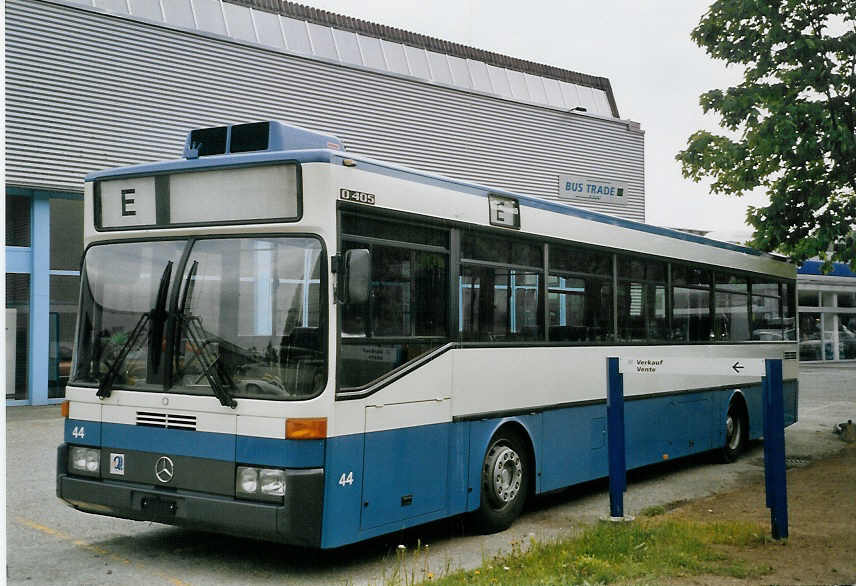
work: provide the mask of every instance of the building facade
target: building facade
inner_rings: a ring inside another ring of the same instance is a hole
[[[835,263],[831,272],[823,274],[820,261],[811,260],[804,263],[798,271],[798,309],[800,361],[819,362],[856,360],[856,274],[844,263]]]
[[[82,250],[82,177],[98,169],[180,157],[184,134],[191,128],[273,119],[337,135],[351,151],[421,169],[549,199],[564,200],[582,207],[644,222],[644,134],[638,123],[620,118],[609,80],[483,51],[278,0],[6,0],[6,278],[7,404],[42,404],[61,400],[70,365]]]

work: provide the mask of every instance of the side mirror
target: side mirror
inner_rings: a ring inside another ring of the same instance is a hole
[[[364,303],[368,300],[371,277],[371,255],[369,249],[354,249],[346,251],[344,256],[345,280],[345,295],[344,302],[352,304],[360,304]]]

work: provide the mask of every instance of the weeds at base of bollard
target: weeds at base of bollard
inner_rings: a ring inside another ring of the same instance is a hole
[[[604,522],[613,523],[623,523],[621,522],[628,523],[634,521],[635,517],[631,515],[627,515],[622,517],[615,517],[611,516],[601,517],[600,521]]]

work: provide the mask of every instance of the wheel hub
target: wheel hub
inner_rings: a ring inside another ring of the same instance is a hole
[[[741,440],[741,436],[742,432],[741,425],[739,418],[736,418],[729,414],[726,421],[727,443],[728,447],[733,450],[737,448]]]
[[[507,446],[496,446],[491,452],[487,463],[488,473],[488,494],[499,504],[506,504],[514,500],[520,490],[523,472],[520,457],[514,450]]]

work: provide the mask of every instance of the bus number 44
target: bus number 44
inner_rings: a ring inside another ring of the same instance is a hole
[[[75,426],[72,432],[72,436],[75,438],[84,438],[85,436],[85,427],[83,426]]]
[[[343,487],[347,485],[352,485],[354,481],[353,471],[346,473],[342,474],[338,482],[339,485]]]

